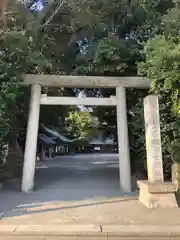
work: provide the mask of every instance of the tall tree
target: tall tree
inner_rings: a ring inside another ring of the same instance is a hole
[[[8,135],[12,133],[14,129],[14,125],[16,117],[16,110],[18,110],[16,103],[17,97],[20,94],[21,90],[17,84],[22,80],[23,74],[29,71],[36,73],[40,72],[41,73],[47,64],[45,59],[40,50],[36,46],[33,36],[30,31],[30,27],[33,21],[33,17],[29,11],[20,3],[15,4],[10,1],[5,1],[1,3],[1,16],[3,20],[0,29],[0,94],[0,128],[1,132],[0,137],[0,148],[2,148],[4,143],[6,143]],[[26,21],[24,18],[24,12],[26,12]]]
[[[146,43],[144,49],[145,61],[139,65],[139,73],[148,77],[152,81],[151,88],[152,92],[159,95],[161,106],[160,104],[161,115],[162,143],[165,162],[169,162],[170,161],[179,162],[180,140],[180,129],[179,125],[180,121],[180,80],[180,38],[179,32],[180,20],[180,8],[179,1],[174,1],[174,7],[167,12],[162,19],[162,30],[161,34],[157,35]]]

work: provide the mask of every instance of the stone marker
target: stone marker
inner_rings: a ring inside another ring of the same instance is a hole
[[[162,154],[161,138],[160,129],[159,106],[158,97],[154,95],[149,95],[144,100],[144,115],[145,121],[146,143],[147,163],[148,177],[148,181],[139,181],[138,183],[140,190],[139,199],[145,206],[149,208],[162,207],[178,207],[175,196],[176,186],[171,182],[164,182],[164,180]]]
[[[151,95],[144,99],[144,115],[145,121],[146,141],[147,162],[148,172],[148,178],[149,182],[154,182],[159,181],[163,182],[164,180],[163,171],[162,154],[161,141],[160,126],[159,109],[159,105],[157,96]]]

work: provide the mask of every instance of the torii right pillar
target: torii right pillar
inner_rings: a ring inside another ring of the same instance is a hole
[[[158,96],[154,95],[148,95],[144,100],[144,115],[145,121],[146,143],[147,164],[148,174],[148,181],[138,181],[140,190],[139,198],[140,202],[144,204],[147,208],[168,207],[166,208],[173,207],[178,207],[175,195],[176,190],[176,186],[171,182],[164,182],[162,154],[161,137],[160,128],[159,105]]]

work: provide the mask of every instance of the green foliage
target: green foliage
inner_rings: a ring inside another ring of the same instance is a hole
[[[151,81],[151,92],[157,94],[160,100],[161,119],[162,141],[164,157],[166,162],[172,161],[175,162],[179,162],[180,156],[179,157],[180,135],[180,100],[179,102],[180,96],[180,40],[179,36],[180,12],[179,4],[177,3],[173,9],[169,10],[167,14],[162,19],[164,35],[158,35],[151,39],[145,44],[144,53],[146,58],[145,61],[139,64],[139,73],[148,77]]]
[[[15,99],[18,92],[18,86],[15,84],[20,81],[21,82],[23,65],[25,60],[26,51],[23,49],[25,45],[24,41],[26,39],[21,33],[19,34],[10,36],[5,34],[1,35],[0,42],[1,47],[0,64],[0,132],[1,130],[0,139],[0,143],[1,149],[6,142],[9,134],[10,134],[10,130],[13,122],[14,115],[14,111],[9,111],[13,102]]]
[[[16,123],[16,112],[18,104],[18,98],[22,93],[19,88],[18,84],[23,78],[23,74],[30,72],[35,73],[41,73],[46,65],[46,61],[44,57],[41,53],[40,49],[37,48],[36,43],[34,37],[34,32],[30,31],[30,25],[32,28],[32,16],[30,20],[29,16],[31,15],[22,5],[17,4],[15,5],[10,3],[6,18],[6,27],[3,26],[0,30],[0,134],[0,149],[2,149],[4,144],[8,142],[7,138],[14,134],[18,131],[17,126],[13,125]],[[28,20],[28,26],[26,23],[27,19],[23,19],[25,15]],[[16,132],[13,131],[16,129]],[[1,155],[0,159],[2,159]]]
[[[147,166],[146,157],[145,137],[144,117],[143,104],[143,98],[139,98],[134,106],[132,106],[129,112],[128,120],[129,124],[130,148],[131,164],[131,168],[132,172],[141,173],[139,172],[143,173],[146,172],[146,164]]]
[[[87,141],[89,140],[96,134],[98,126],[98,121],[92,116],[90,112],[84,111],[73,110],[68,112],[68,115],[65,120],[65,133],[71,137],[78,139],[80,141]]]
[[[84,37],[86,37],[87,41],[85,41],[86,48],[85,53],[79,52],[75,59],[74,65],[71,71],[75,74],[102,75],[117,75],[134,75],[137,73],[136,62],[142,59],[143,55],[141,53],[142,47],[141,42],[147,40],[161,30],[161,20],[162,16],[172,4],[172,1],[168,0],[164,1],[161,0],[157,1],[141,1],[137,0],[133,1],[126,0],[116,1],[118,0],[109,1],[99,0],[98,2],[93,0],[89,0],[85,2],[83,1],[74,2],[72,10],[74,18],[72,21],[74,22],[75,29],[81,29],[74,33],[76,39],[83,41]],[[87,20],[82,21],[82,18]],[[69,4],[71,8],[71,3],[69,3]]]
[[[169,146],[168,150],[171,155],[172,161],[173,159],[175,163],[180,163],[180,140],[178,139],[174,139],[176,140],[173,140]]]

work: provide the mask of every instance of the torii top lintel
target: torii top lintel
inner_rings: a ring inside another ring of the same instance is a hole
[[[150,87],[150,83],[147,79],[140,77],[118,77],[96,76],[82,76],[60,75],[33,75],[27,74],[24,79],[23,83],[21,84],[26,85],[38,84],[42,86],[53,87],[67,87],[72,88],[70,87],[77,88],[115,88],[118,86],[122,86],[132,88],[148,88]]]

